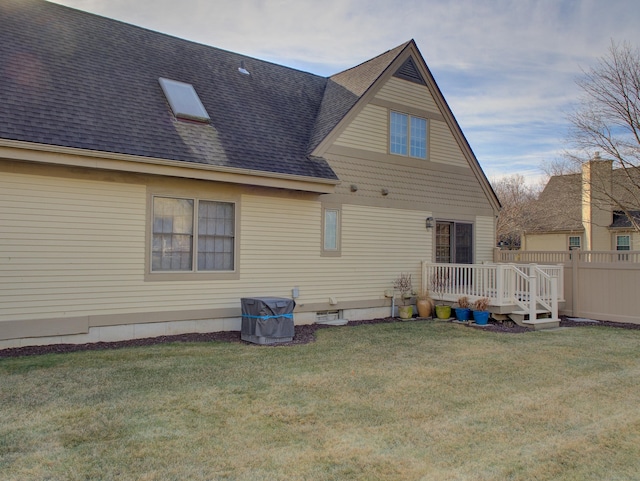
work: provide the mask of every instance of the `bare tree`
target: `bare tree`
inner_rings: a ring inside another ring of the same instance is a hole
[[[631,211],[640,209],[640,50],[631,46],[628,42],[616,43],[612,41],[607,54],[599,59],[595,66],[586,72],[577,82],[582,91],[582,96],[577,108],[568,118],[571,124],[569,142],[571,149],[567,154],[568,159],[580,165],[599,155],[604,159],[613,161],[613,188],[603,189],[599,194],[608,199],[615,209],[625,213],[636,230],[640,231],[640,224]]]
[[[580,173],[579,165],[565,157],[566,158],[556,158],[552,160],[545,160],[541,163],[540,168],[546,175],[546,179],[542,180],[546,184],[550,177],[571,174]]]
[[[502,205],[502,208],[499,215],[496,228],[496,234],[499,245],[508,249],[516,249],[520,247],[520,236],[530,222],[532,213],[532,205],[537,195],[537,189],[526,184],[524,176],[518,174],[514,174],[492,182],[492,186]]]

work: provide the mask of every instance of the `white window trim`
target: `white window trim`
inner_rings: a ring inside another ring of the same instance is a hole
[[[631,250],[631,235],[629,234],[619,234],[617,235],[616,236],[616,243],[615,247],[616,251],[627,251]],[[628,244],[621,247],[626,247],[626,249],[620,249],[621,245],[620,246],[619,239],[625,236],[628,240]]]
[[[582,247],[582,241],[581,236],[568,236],[568,250],[574,250],[581,249]],[[571,241],[572,238],[577,238],[579,242],[577,246],[572,246]]]

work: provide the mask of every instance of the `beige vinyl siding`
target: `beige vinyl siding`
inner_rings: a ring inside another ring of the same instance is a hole
[[[568,250],[568,240],[569,234],[563,233],[551,234],[527,234],[525,237],[523,249],[530,251],[559,251]],[[583,235],[579,233],[570,235]]]
[[[321,205],[316,202],[299,201],[294,204],[285,199],[244,196],[243,203],[242,289],[253,295],[278,295],[289,296],[293,287],[300,287],[299,304],[328,302],[331,296],[341,302],[381,298],[402,269],[419,275],[419,261],[431,253],[431,240],[424,226],[425,212],[387,209],[364,206],[344,205],[342,209],[342,255],[338,258],[320,256]]]
[[[340,135],[334,144],[363,150],[382,153],[386,153],[388,149],[387,142],[388,118],[388,109],[370,104],[365,106],[362,110]]]
[[[145,281],[147,189],[144,185],[4,173],[0,181],[0,220],[3,227],[0,238],[0,322],[36,319],[75,318],[81,316],[112,316],[152,312],[171,312],[239,308],[241,296],[290,296],[292,287],[300,287],[299,303],[325,303],[334,296],[338,301],[384,299],[384,292],[402,270],[419,275],[420,260],[429,256],[432,248],[429,232],[424,228],[424,219],[430,212],[346,205],[342,209],[342,258],[321,257],[321,202],[288,195],[241,195],[240,280]]]
[[[250,296],[283,296],[290,297],[292,288],[296,286],[307,277],[314,276],[311,272],[313,259],[320,261],[321,239],[321,204],[315,201],[295,200],[285,198],[244,195],[242,199],[242,241],[240,249],[242,271],[239,286],[244,294]]]
[[[476,246],[475,259],[474,263],[493,262],[493,249],[495,245],[495,239],[494,220],[492,217],[484,216],[477,216],[475,223],[475,244]]]
[[[424,220],[431,212],[392,209],[367,206],[343,205],[342,257],[322,259],[327,261],[324,267],[331,276],[323,286],[318,286],[320,296],[334,296],[342,300],[355,300],[359,298],[384,297],[384,290],[392,287],[393,280],[402,272],[412,273],[416,288],[420,286],[420,260],[430,258],[432,250],[431,233],[424,228]]]
[[[426,110],[431,112],[440,113],[432,96],[428,88],[424,86],[394,77],[391,77],[380,90],[376,93],[375,97],[381,100],[393,102],[398,104],[411,106],[415,108]]]
[[[343,155],[327,154],[326,158],[342,182],[336,189],[337,193],[350,196],[360,202],[378,202],[382,200],[381,189],[386,188],[390,193],[383,198],[385,203],[401,202],[410,208],[428,210],[438,210],[438,217],[457,218],[461,212],[478,215],[491,215],[492,210],[487,198],[478,181],[470,169],[442,169],[438,164],[416,159],[409,159],[394,163],[388,162],[386,158],[372,159],[364,159],[355,151],[352,155]],[[358,190],[355,195],[350,192],[350,184],[358,185]]]
[[[447,124],[444,121],[430,120],[430,154],[429,159],[434,162],[439,162],[466,168],[470,167],[460,148]]]
[[[0,222],[3,226],[0,238],[0,320],[72,316],[97,310],[110,310],[115,296],[122,302],[137,302],[132,287],[139,285],[144,264],[144,246],[139,239],[144,239],[145,191],[141,186],[6,173],[0,177]]]

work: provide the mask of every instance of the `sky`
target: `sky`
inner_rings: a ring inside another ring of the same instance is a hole
[[[575,81],[606,54],[612,42],[627,41],[640,48],[640,1],[633,0],[54,0],[58,3],[186,39],[324,76],[328,76],[359,64],[413,38],[488,178],[493,181],[508,175],[521,174],[533,186],[543,177],[541,166],[560,158],[567,147],[567,114],[575,108],[581,93]]]

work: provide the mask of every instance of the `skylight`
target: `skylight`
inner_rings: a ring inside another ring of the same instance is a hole
[[[198,96],[193,86],[190,84],[164,78],[159,78],[159,82],[164,93],[170,105],[175,117],[205,122],[211,119]]]

